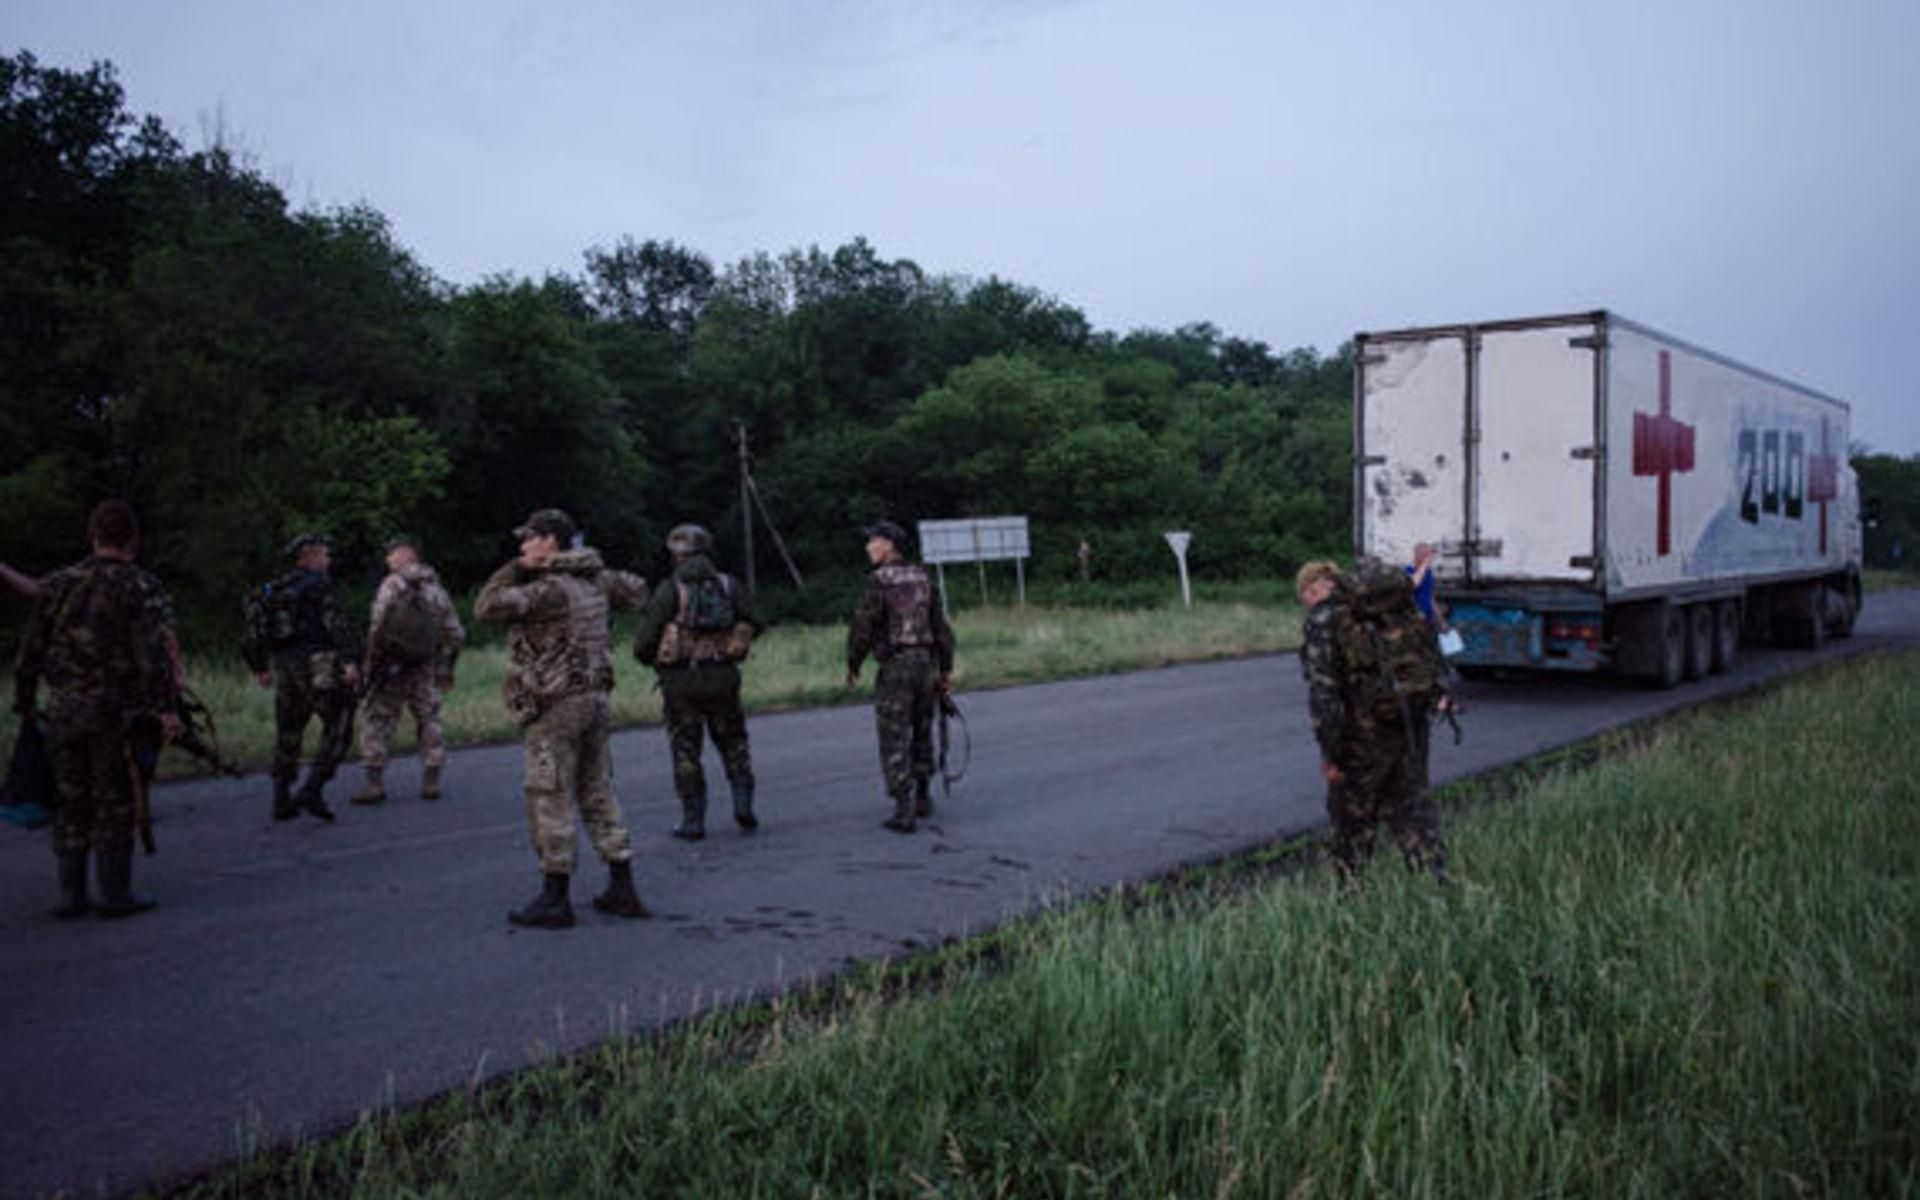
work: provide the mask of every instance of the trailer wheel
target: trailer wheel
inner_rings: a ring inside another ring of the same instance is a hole
[[[1711,670],[1715,673],[1722,673],[1732,668],[1737,661],[1742,631],[1742,618],[1740,606],[1736,600],[1723,600],[1713,606],[1715,633]]]
[[[1711,669],[1714,656],[1716,625],[1713,605],[1706,603],[1699,603],[1686,607],[1683,611],[1686,633],[1684,672],[1686,680],[1697,680],[1705,677]]]
[[[1656,669],[1651,681],[1656,688],[1663,690],[1670,689],[1677,685],[1685,675],[1687,659],[1687,621],[1683,608],[1669,605],[1664,609],[1658,629],[1659,643]]]
[[[1851,638],[1861,605],[1861,596],[1857,580],[1849,579],[1846,587],[1834,590],[1830,598],[1829,611],[1835,615],[1830,632],[1835,639]]]

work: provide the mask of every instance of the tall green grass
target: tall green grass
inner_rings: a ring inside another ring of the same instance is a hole
[[[1047,913],[997,934],[994,955],[948,954],[929,982],[900,995],[898,973],[842,982],[831,993],[718,1015],[656,1042],[629,1041],[408,1114],[372,1116],[335,1141],[249,1162],[191,1190],[201,1196],[1063,1196],[1453,1197],[1899,1196],[1920,1194],[1920,848],[1920,656],[1847,665],[1723,712],[1664,725],[1649,749],[1545,782],[1508,803],[1470,806],[1449,823],[1458,882],[1444,889],[1381,860],[1357,894],[1342,894],[1320,873],[1228,894],[1188,891],[1170,904],[1141,906],[1124,895]]]

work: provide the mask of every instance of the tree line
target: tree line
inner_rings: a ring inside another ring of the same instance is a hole
[[[1014,281],[935,274],[866,242],[756,254],[725,267],[674,241],[623,238],[586,250],[580,272],[450,286],[417,261],[370,206],[306,212],[226,146],[188,150],[154,118],[131,114],[110,63],[63,71],[22,52],[0,61],[0,524],[0,556],[37,570],[74,558],[88,506],[107,495],[133,500],[146,524],[146,558],[160,566],[188,623],[229,632],[245,585],[276,570],[285,537],[315,527],[333,534],[339,560],[372,568],[381,541],[396,529],[417,533],[451,580],[477,579],[507,553],[506,531],[537,506],[567,507],[613,561],[658,565],[665,530],[686,519],[710,525],[728,562],[741,554],[738,428],[748,433],[759,496],[806,574],[858,571],[860,523],[1024,512],[1033,518],[1035,577],[1077,572],[1076,547],[1087,539],[1096,577],[1120,581],[1171,568],[1162,530],[1195,528],[1194,568],[1214,576],[1266,575],[1345,541],[1350,361],[1228,336],[1208,323],[1121,335],[1094,329],[1081,311]],[[780,570],[765,536],[755,540],[764,582]]]
[[[837,614],[859,563],[857,526],[882,514],[900,521],[1023,512],[1032,518],[1035,581],[1072,577],[1084,538],[1097,580],[1132,581],[1170,570],[1163,530],[1195,529],[1191,564],[1205,578],[1272,576],[1349,544],[1351,352],[1279,351],[1204,323],[1121,334],[1094,329],[1080,310],[1017,282],[933,273],[866,242],[754,254],[727,266],[671,241],[623,237],[585,250],[580,272],[450,286],[415,259],[370,206],[306,211],[227,146],[188,150],[155,118],[130,112],[112,66],[48,68],[24,50],[0,63],[0,559],[39,571],[74,558],[88,507],[108,495],[132,500],[145,522],[145,554],[168,581],[190,631],[231,638],[243,588],[283,567],[278,549],[292,533],[321,528],[336,538],[337,559],[370,586],[384,538],[408,530],[455,585],[480,578],[510,551],[506,532],[536,506],[566,507],[612,560],[659,574],[665,530],[690,519],[713,529],[722,561],[741,566],[738,429],[748,432],[758,493],[810,582],[805,595],[765,588],[773,614]],[[1877,557],[1920,523],[1920,461],[1869,455],[1862,481],[1885,496]],[[778,586],[782,572],[766,537],[755,541],[762,582]]]

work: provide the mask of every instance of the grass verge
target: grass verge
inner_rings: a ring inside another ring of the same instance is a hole
[[[1714,711],[1665,723],[1582,771],[1551,774],[1506,803],[1456,811],[1450,831],[1459,883],[1441,891],[1383,861],[1358,896],[1340,896],[1317,871],[1296,883],[1171,889],[1148,905],[1133,890],[1041,915],[915,965],[849,976],[825,991],[715,1015],[655,1040],[629,1040],[407,1113],[373,1116],[328,1142],[261,1156],[174,1193],[199,1197],[639,1195],[736,1196],[1765,1196],[1920,1195],[1920,765],[1920,655],[1845,664]]]
[[[1299,608],[1236,600],[1197,602],[1193,609],[981,608],[956,614],[956,687],[961,691],[1277,651],[1298,645]],[[868,663],[862,689],[844,689],[846,626],[777,626],[760,639],[743,673],[743,699],[750,711],[763,712],[868,700],[875,669]],[[263,768],[272,754],[274,693],[258,686],[238,661],[196,659],[189,662],[190,682],[216,718],[223,753],[241,765]],[[500,687],[509,663],[505,647],[497,642],[468,650],[459,661],[456,687],[443,698],[443,717],[449,741],[457,746],[518,736],[500,701]],[[653,671],[632,660],[629,640],[616,642],[618,683],[613,694],[615,724],[657,723],[662,715]],[[162,757],[163,774],[202,774],[202,763],[176,751]],[[0,719],[0,763],[12,749],[14,718],[9,704]],[[393,746],[402,754],[415,747],[411,718],[403,718]],[[0,695],[12,696],[11,674],[0,677]]]

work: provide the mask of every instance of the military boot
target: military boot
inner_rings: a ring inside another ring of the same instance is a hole
[[[635,889],[630,861],[609,863],[609,880],[606,889],[592,900],[592,906],[600,912],[627,918],[644,918],[652,915],[640,900]]]
[[[671,831],[675,838],[688,841],[698,841],[704,837],[704,815],[706,807],[706,798],[704,794],[693,798],[682,797],[683,816]]]
[[[310,774],[294,794],[293,800],[296,810],[307,812],[319,819],[330,822],[335,819],[333,812],[323,799],[322,794],[326,781]]]
[[[275,821],[291,820],[299,814],[299,806],[291,796],[292,778],[276,776],[273,780],[273,799],[272,816]]]
[[[382,804],[387,797],[383,781],[383,769],[379,767],[367,767],[365,774],[365,783],[350,799],[350,804],[366,806]]]
[[[754,783],[732,783],[733,812],[736,823],[743,831],[751,831],[757,829],[759,823],[753,811]]]
[[[895,798],[893,814],[882,822],[883,827],[898,833],[913,833],[916,827],[914,802],[910,792]]]
[[[544,876],[542,892],[520,909],[509,911],[508,920],[515,925],[539,928],[559,929],[570,928],[576,923],[568,896],[570,876],[562,873],[549,873]]]
[[[915,816],[923,818],[931,816],[933,811],[933,803],[931,798],[930,779],[926,778],[917,778],[915,782],[914,803]]]
[[[157,902],[150,896],[134,893],[131,889],[132,861],[133,849],[130,840],[127,844],[103,849],[98,853],[98,871],[102,897],[97,912],[103,918],[111,919],[133,915],[153,909]]]
[[[422,781],[421,796],[423,800],[438,800],[442,796],[441,785],[441,772],[442,768],[438,765],[429,765],[424,768]]]
[[[62,904],[51,913],[57,918],[68,919],[86,915],[92,907],[87,888],[87,870],[88,852],[84,849],[63,851],[58,856],[58,872]]]

